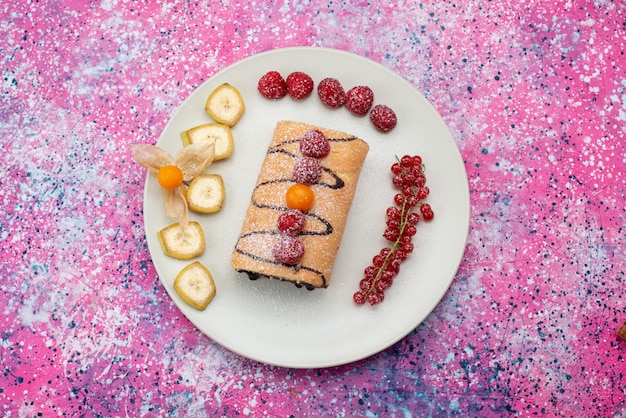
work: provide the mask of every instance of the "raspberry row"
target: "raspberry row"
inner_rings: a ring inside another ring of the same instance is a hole
[[[335,78],[329,77],[323,79],[318,83],[317,92],[322,103],[331,109],[336,109],[345,105],[348,110],[357,116],[364,116],[369,112],[371,121],[378,130],[384,133],[391,131],[397,125],[397,117],[394,111],[389,106],[382,104],[374,104],[374,93],[369,86],[362,85],[354,86],[346,92],[340,81]],[[272,70],[264,74],[257,83],[257,87],[262,96],[270,100],[278,100],[288,95],[296,100],[302,100],[308,97],[314,90],[315,82],[308,74],[298,71],[290,73],[285,80],[278,71]]]
[[[393,185],[401,191],[394,196],[394,205],[386,209],[387,221],[383,237],[393,243],[390,247],[386,247],[373,257],[371,265],[364,269],[363,276],[359,283],[359,290],[354,293],[353,298],[354,302],[360,305],[366,302],[372,305],[376,305],[384,300],[384,293],[392,284],[395,277],[400,270],[400,265],[414,250],[412,239],[416,232],[416,227],[421,217],[428,222],[434,218],[434,212],[429,204],[422,201],[429,195],[429,189],[426,185],[423,162],[421,157],[405,155],[391,166],[392,178]],[[414,211],[417,207],[419,212]]]

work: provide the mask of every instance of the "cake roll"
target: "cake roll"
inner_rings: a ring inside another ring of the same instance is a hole
[[[248,209],[232,255],[231,267],[238,272],[246,273],[253,280],[263,277],[291,282],[309,289],[329,287],[333,266],[356,190],[362,166],[369,150],[368,144],[355,136],[339,131],[293,121],[279,121],[276,126],[253,191]],[[303,157],[300,147],[300,140],[307,132],[317,130],[323,133],[331,147],[328,154],[319,158],[321,177],[309,187],[315,196],[312,208],[303,211],[305,222],[297,238],[303,244],[304,252],[297,262],[288,264],[277,259],[272,249],[282,234],[277,225],[279,216],[290,209],[285,198],[288,189],[296,183],[293,172],[294,164]]]

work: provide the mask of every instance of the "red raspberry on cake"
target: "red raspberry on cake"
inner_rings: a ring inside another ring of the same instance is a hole
[[[373,104],[374,99],[374,95],[372,89],[366,86],[355,86],[349,90],[346,94],[346,101],[345,105],[351,112],[357,115],[365,115],[369,111]]]
[[[346,95],[344,89],[341,84],[337,79],[333,78],[324,78],[318,85],[318,95],[321,101],[327,106],[331,108],[338,108],[344,105],[346,101]]]
[[[312,93],[314,86],[314,82],[312,78],[307,74],[303,72],[296,71],[289,74],[286,80],[287,91],[291,97],[297,100],[301,100],[307,97]]]
[[[328,140],[322,132],[316,129],[313,129],[306,132],[300,140],[299,143],[300,151],[304,156],[318,158],[322,158],[328,155],[330,151],[330,144]]]
[[[297,236],[301,231],[304,225],[305,221],[305,216],[303,212],[296,209],[292,209],[287,211],[280,215],[277,222],[278,230],[283,233],[292,236]]]
[[[304,254],[304,245],[298,238],[285,234],[280,234],[274,244],[272,252],[276,260],[284,264],[293,265],[297,264],[300,259]]]
[[[380,104],[375,106],[370,113],[370,118],[375,127],[381,131],[385,133],[389,132],[396,126],[397,122],[397,117],[394,111],[389,107],[385,105]]]
[[[258,82],[258,91],[266,98],[272,100],[280,99],[286,96],[287,92],[288,92],[287,85],[285,81],[280,73],[276,71],[269,71],[260,78]]]
[[[294,165],[292,173],[293,173],[294,180],[298,183],[310,185],[315,183],[320,179],[322,172],[321,164],[318,159],[311,157],[303,157],[298,159]]]

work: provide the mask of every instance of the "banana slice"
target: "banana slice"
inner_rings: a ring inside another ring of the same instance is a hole
[[[214,213],[219,211],[222,207],[225,195],[225,190],[222,177],[218,174],[200,174],[192,180],[187,191],[187,199],[190,210],[202,213]]]
[[[181,133],[181,137],[184,146],[196,143],[215,140],[215,152],[214,161],[228,158],[232,154],[233,148],[233,139],[232,132],[229,126],[221,123],[209,123],[197,126]]]
[[[188,222],[187,227],[183,228],[178,222],[162,229],[158,233],[158,237],[162,248],[165,254],[171,257],[183,260],[187,260],[200,255],[204,252],[205,244],[204,232],[201,226],[196,222]]]
[[[174,287],[179,296],[188,304],[198,310],[204,310],[212,300],[216,293],[216,287],[212,276],[209,270],[203,265],[197,261],[188,265],[179,272],[174,281]]]
[[[223,83],[214,90],[209,96],[206,102],[205,107],[206,112],[216,121],[231,127],[235,125],[245,110],[245,105],[242,97],[239,91],[234,87],[228,83]]]

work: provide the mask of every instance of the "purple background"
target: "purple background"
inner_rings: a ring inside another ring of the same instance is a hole
[[[622,1],[399,1],[394,7],[383,1],[280,2],[238,1],[168,3],[105,1],[8,2],[0,1],[2,80],[0,115],[0,309],[0,412],[5,416],[67,415],[106,416],[312,415],[324,412],[332,416],[501,416],[505,415],[626,416],[626,344],[615,335],[625,321],[626,219],[625,201],[626,61],[624,54],[626,7]],[[403,340],[377,355],[350,365],[320,370],[294,370],[272,367],[236,356],[198,332],[169,299],[157,278],[145,241],[142,206],[145,171],[136,168],[127,147],[136,142],[154,142],[175,110],[195,88],[217,71],[257,52],[288,46],[316,46],[340,49],[369,57],[404,77],[426,96],[445,119],[465,161],[471,193],[471,228],[465,256],[448,293],[427,320]]]

